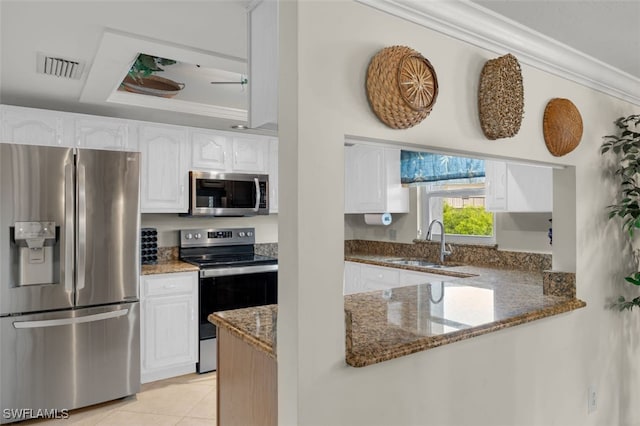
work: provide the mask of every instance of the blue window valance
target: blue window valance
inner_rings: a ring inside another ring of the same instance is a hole
[[[401,183],[430,182],[457,179],[483,177],[485,176],[485,169],[484,160],[437,154],[422,152],[417,152],[401,150]]]

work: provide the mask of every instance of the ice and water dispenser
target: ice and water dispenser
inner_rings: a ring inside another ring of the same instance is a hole
[[[56,226],[55,222],[15,222],[14,231],[14,240],[18,253],[17,259],[18,263],[18,285],[22,286],[29,285],[48,284],[56,282],[54,266],[55,262]]]

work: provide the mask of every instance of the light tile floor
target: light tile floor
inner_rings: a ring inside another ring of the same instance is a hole
[[[108,425],[121,426],[127,425],[136,426],[163,426],[167,425],[190,426],[216,425],[216,372],[204,374],[191,374],[141,385],[141,390],[137,395],[72,411],[68,419],[49,420],[43,419],[30,420],[17,423],[16,426],[36,425],[40,426],[49,425],[104,426]]]

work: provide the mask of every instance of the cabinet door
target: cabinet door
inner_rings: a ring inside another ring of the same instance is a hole
[[[188,172],[186,162],[188,151],[186,129],[177,127],[156,125],[139,125],[139,146],[141,153],[141,213],[159,212],[170,213],[182,213],[187,212],[187,196]]]
[[[361,264],[354,262],[345,262],[344,267],[343,290],[343,294],[346,295],[367,291],[363,287],[361,278],[360,274],[361,268]]]
[[[270,213],[278,213],[278,139],[269,139],[269,154],[268,158],[269,164],[269,205]]]
[[[9,107],[5,106],[2,110],[2,141],[18,144],[58,146],[73,146],[73,142],[70,134],[65,134],[65,114],[57,112],[28,108]]]
[[[449,282],[458,280],[460,278],[449,276],[429,273],[413,271],[404,270],[400,271],[399,287],[406,286],[419,285],[429,283],[434,283]]]
[[[231,140],[225,135],[213,132],[194,130],[191,133],[192,158],[191,161],[191,170],[217,171],[222,172],[231,170]]]
[[[389,268],[367,265],[361,265],[360,277],[363,283],[362,285],[365,291],[383,290],[393,288],[398,286],[400,281],[400,270],[395,268]]]
[[[505,162],[485,160],[485,207],[487,211],[505,211],[507,207],[507,166]]]
[[[549,167],[517,164],[509,164],[507,171],[507,210],[511,212],[552,212],[553,196],[553,181],[552,174],[553,170]]]
[[[198,297],[198,278],[195,272],[150,275],[141,276],[141,360],[143,383],[195,371],[195,365],[197,361],[198,333],[197,303]]]
[[[346,213],[384,213],[386,206],[386,173],[384,152],[383,148],[364,146],[345,147],[345,199]]]
[[[249,11],[248,21],[249,35],[248,63],[249,75],[249,123],[251,128],[277,129],[278,73],[278,0],[263,0],[256,3],[254,7]]]
[[[266,159],[268,151],[268,143],[265,139],[261,139],[245,137],[233,137],[233,151],[232,168],[233,172],[266,173]]]
[[[193,340],[192,319],[195,315],[192,298],[189,294],[165,297],[151,298],[145,301],[145,369],[153,369],[171,366],[185,363],[196,362],[195,353],[195,344]]]
[[[124,150],[129,151],[136,150],[136,146],[130,146],[129,141],[129,125],[127,121],[123,120],[115,120],[87,118],[75,118],[75,136],[76,146],[83,148],[115,150]]]

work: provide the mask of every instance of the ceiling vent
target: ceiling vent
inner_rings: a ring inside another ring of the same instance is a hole
[[[84,64],[76,60],[67,59],[44,54],[42,53],[37,53],[37,72],[40,73],[64,78],[75,79],[80,79],[84,66]]]

